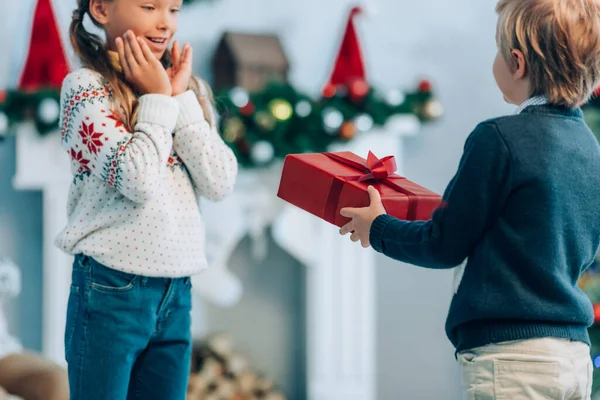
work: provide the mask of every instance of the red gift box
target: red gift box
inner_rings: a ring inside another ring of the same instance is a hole
[[[367,161],[351,152],[338,152],[336,153],[312,153],[287,155],[285,159],[278,193],[278,197],[310,213],[339,227],[349,222],[348,218],[341,216],[340,209],[347,207],[367,207],[370,203],[367,189],[370,184],[378,190],[387,213],[403,220],[429,220],[434,210],[440,206],[442,200],[440,196],[394,173],[396,169],[395,158],[391,156],[379,159],[370,152]]]

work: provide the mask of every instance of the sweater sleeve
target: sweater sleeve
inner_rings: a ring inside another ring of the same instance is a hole
[[[151,94],[140,97],[137,121],[133,132],[128,132],[122,123],[117,110],[113,106],[110,88],[100,75],[85,68],[70,74],[64,80],[61,92],[61,125],[62,144],[72,158],[72,169],[76,177],[81,177],[91,174],[117,190],[132,201],[142,203],[150,199],[160,185],[160,180],[172,147],[172,138],[171,133],[176,123],[179,107],[176,100],[168,96]]]
[[[232,192],[235,184],[238,168],[237,160],[233,152],[220,137],[215,124],[209,124],[194,92],[190,90],[176,97],[180,105],[180,112],[174,135],[174,150],[183,161],[191,177],[197,195],[205,197],[215,201],[222,199]],[[214,112],[211,120],[215,121]]]
[[[399,220],[388,215],[382,215],[375,219],[371,227],[370,240],[372,247],[377,251],[397,260],[429,268],[452,268],[462,263],[470,254],[484,233],[494,222],[501,210],[511,190],[511,157],[509,149],[494,123],[488,122],[478,125],[466,141],[464,152],[457,172],[445,191],[443,198],[446,205],[436,210],[431,220],[414,222]]]

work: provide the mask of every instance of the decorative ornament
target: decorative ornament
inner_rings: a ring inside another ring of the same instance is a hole
[[[276,125],[276,121],[273,116],[269,113],[265,111],[258,111],[255,116],[255,120],[257,124],[262,130],[267,131],[272,131]]]
[[[326,98],[333,98],[336,94],[337,91],[336,86],[330,83],[326,84],[322,91],[322,96]]]
[[[330,107],[331,108],[326,108],[323,112],[323,120],[326,132],[330,134],[335,134],[344,122],[344,118],[342,113],[338,110]]]
[[[270,101],[268,106],[272,114],[277,120],[282,121],[287,121],[292,117],[293,113],[293,109],[289,102],[285,100],[281,99],[277,99]]]
[[[357,102],[362,101],[366,97],[369,92],[369,86],[365,80],[361,79],[353,79],[348,85],[349,95],[352,101]]]
[[[57,123],[59,119],[60,108],[58,103],[55,99],[51,98],[46,98],[42,100],[38,108],[37,117],[41,122],[48,125]]]
[[[242,87],[252,93],[263,90],[272,81],[287,82],[290,68],[289,60],[279,36],[269,32],[259,32],[253,33],[238,31],[225,30],[220,36],[213,54],[211,63],[212,77],[212,87],[219,92],[238,86]]]
[[[236,142],[236,147],[240,153],[244,154],[248,154],[250,150],[250,145],[249,141],[245,138],[242,138]]]
[[[385,98],[387,104],[393,107],[396,107],[400,105],[405,101],[405,97],[401,90],[396,89],[392,89],[387,92]]]
[[[306,100],[301,100],[303,101],[300,101],[296,104],[295,111],[298,116],[302,118],[307,117],[311,114],[312,110],[312,107],[310,102]]]
[[[231,89],[230,93],[229,91],[229,96],[233,104],[239,108],[242,108],[246,106],[249,102],[250,98],[248,93],[245,89],[238,87]]]
[[[367,132],[371,130],[374,124],[373,118],[370,115],[366,114],[362,114],[357,117],[356,116],[355,122],[356,130],[359,132]]]
[[[57,23],[50,0],[38,0],[34,13],[30,43],[24,69],[21,74],[19,81],[19,88],[24,91],[29,92],[33,92],[43,87],[50,87],[60,89],[63,80],[70,70],[65,51],[64,50]]]
[[[336,86],[343,86],[355,79],[366,81],[365,75],[365,68],[360,44],[354,23],[355,16],[361,14],[363,11],[361,7],[353,7],[350,12],[348,19],[346,29],[340,47],[337,58],[336,58],[329,82],[325,86],[323,92],[323,97],[333,97],[325,95],[329,93],[331,85]]]
[[[240,108],[240,111],[243,115],[248,116],[252,115],[252,114],[255,110],[254,104],[252,102],[248,102],[246,105]]]
[[[4,112],[0,111],[0,137],[4,136],[8,133],[9,121],[8,117],[7,116]]]
[[[442,105],[439,101],[434,99],[431,99],[426,102],[423,110],[424,114],[424,116],[428,119],[436,119],[440,118],[443,114],[444,110]]]
[[[223,133],[223,137],[226,142],[233,143],[243,137],[245,129],[245,126],[240,118],[235,117],[233,118],[227,119],[224,125]]]
[[[356,134],[356,128],[354,123],[350,121],[345,121],[342,125],[340,129],[340,135],[343,139],[348,140],[352,139]]]
[[[431,82],[428,80],[421,80],[418,87],[420,92],[425,93],[430,93],[432,89]]]
[[[250,151],[250,156],[253,161],[258,165],[265,165],[271,162],[274,158],[274,149],[272,144],[267,141],[264,140],[256,142],[251,148]]]

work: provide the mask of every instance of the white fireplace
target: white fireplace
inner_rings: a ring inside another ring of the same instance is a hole
[[[376,400],[376,366],[375,253],[339,235],[338,228],[281,201],[276,196],[280,166],[262,171],[242,170],[233,195],[224,203],[212,203],[202,206],[212,215],[235,214],[242,217],[242,224],[237,226],[235,235],[225,238],[217,225],[207,221],[207,238],[220,238],[209,244],[209,258],[219,263],[219,268],[225,268],[228,256],[235,248],[235,240],[240,240],[247,235],[254,239],[256,257],[264,256],[264,228],[272,224],[275,242],[307,267],[307,365],[308,399],[313,400]],[[69,291],[72,257],[65,255],[53,245],[54,238],[65,225],[68,190],[71,180],[69,157],[60,145],[60,139],[57,132],[40,137],[33,124],[25,123],[17,127],[16,153],[16,172],[13,183],[16,190],[41,190],[43,194],[43,321],[42,343],[44,356],[64,365],[64,346],[63,337],[66,307]],[[333,147],[332,151],[350,150],[364,157],[370,149],[379,157],[395,155],[400,175],[402,171],[402,145],[404,137],[416,134],[420,128],[418,119],[411,115],[393,117],[385,128],[364,133],[346,144]],[[224,216],[220,224],[228,222]]]

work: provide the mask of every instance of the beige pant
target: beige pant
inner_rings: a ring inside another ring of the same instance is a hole
[[[589,400],[591,395],[592,373],[592,365],[589,346],[585,343],[553,338],[544,338],[492,344],[458,353],[458,361],[461,367],[466,400]]]

